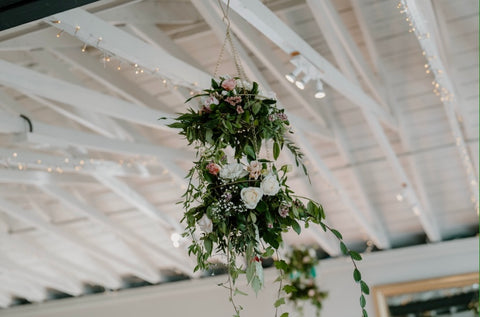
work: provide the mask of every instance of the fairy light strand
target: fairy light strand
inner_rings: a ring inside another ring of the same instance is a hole
[[[433,92],[440,100],[444,105],[455,142],[458,151],[465,171],[467,175],[468,183],[471,193],[470,199],[478,215],[479,213],[479,193],[478,180],[460,125],[464,121],[458,109],[458,102],[454,93],[453,85],[446,73],[445,68],[439,56],[434,40],[430,35],[424,21],[426,21],[416,8],[414,2],[410,2],[410,9],[407,0],[400,0],[397,6],[401,14],[405,14],[405,20],[409,26],[409,32],[415,34],[423,51],[422,54],[426,59],[426,63],[424,66],[426,74],[432,74],[434,78],[432,82]]]

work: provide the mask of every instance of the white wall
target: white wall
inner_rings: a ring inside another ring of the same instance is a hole
[[[40,317],[106,317],[110,316],[121,317],[154,317],[168,316],[223,317],[232,315],[233,311],[227,300],[227,290],[215,285],[224,281],[225,275],[212,278],[192,281],[186,281],[104,294],[86,296],[82,298],[74,298],[8,309],[0,310],[0,316],[5,317],[35,316]],[[479,264],[479,252],[478,237],[466,239],[366,254],[359,266],[364,278],[371,286],[445,276],[463,273],[478,272]],[[325,303],[321,313],[321,317],[359,317],[360,313],[358,298],[360,294],[358,287],[353,281],[351,264],[347,258],[322,260],[318,272],[318,281],[323,289],[329,291],[329,296]],[[245,308],[243,315],[247,317],[274,316],[273,304],[276,290],[272,285],[275,275],[273,270],[267,270],[266,275],[267,287],[256,297],[252,293],[248,297],[236,296]],[[368,296],[367,310],[370,316],[375,316],[372,296]],[[315,316],[308,307],[305,311],[305,317]]]

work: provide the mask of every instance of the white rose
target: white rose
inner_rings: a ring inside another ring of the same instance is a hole
[[[198,225],[203,232],[208,233],[212,232],[213,228],[213,224],[210,218],[209,218],[205,213],[199,221],[198,220]]]
[[[313,297],[315,294],[315,290],[314,289],[310,289],[308,292],[308,296],[311,297]]]
[[[236,163],[232,163],[224,166],[220,171],[220,177],[224,179],[234,180],[242,177],[248,174],[248,172],[243,168],[242,164]]]
[[[262,181],[260,186],[263,191],[264,194],[267,195],[272,196],[277,194],[280,188],[279,184],[275,176],[271,175],[267,175]]]
[[[240,195],[241,193],[241,198],[242,200],[245,204],[248,209],[255,209],[258,203],[262,197],[263,195],[263,191],[261,188],[255,187],[248,187],[242,189]]]

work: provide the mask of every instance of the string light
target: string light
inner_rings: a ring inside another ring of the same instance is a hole
[[[80,26],[77,25],[75,28],[74,34],[75,36],[80,29]]]
[[[87,44],[84,44],[81,50],[83,52],[85,52],[87,47]]]
[[[64,31],[64,30],[62,30],[60,31],[56,34],[57,39],[58,37],[59,39],[61,35]]]
[[[405,14],[411,30],[415,33],[423,50],[422,54],[428,62],[424,65],[426,74],[432,73],[435,79],[432,83],[434,87],[433,92],[440,100],[444,105],[457,149],[460,155],[469,183],[470,189],[472,193],[471,200],[478,216],[479,212],[478,183],[477,177],[464,140],[463,133],[459,125],[464,122],[462,116],[456,112],[455,106],[458,104],[453,93],[453,88],[451,83],[445,73],[444,67],[440,58],[437,58],[438,54],[435,43],[430,39],[430,35],[425,24],[424,19],[416,10],[409,10],[405,0],[401,0],[396,7],[401,9],[400,13]]]

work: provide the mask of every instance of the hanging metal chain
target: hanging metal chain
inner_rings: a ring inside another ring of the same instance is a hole
[[[227,43],[229,44],[231,52],[235,66],[238,77],[243,81],[247,81],[248,79],[246,75],[244,70],[236,48],[233,41],[231,32],[229,15],[230,4],[230,0],[228,0],[226,8],[222,6],[221,0],[217,0],[223,14],[223,18],[222,19],[226,25],[226,31],[222,46],[216,64],[214,72],[214,77],[216,78],[220,64],[222,63],[224,53]]]

